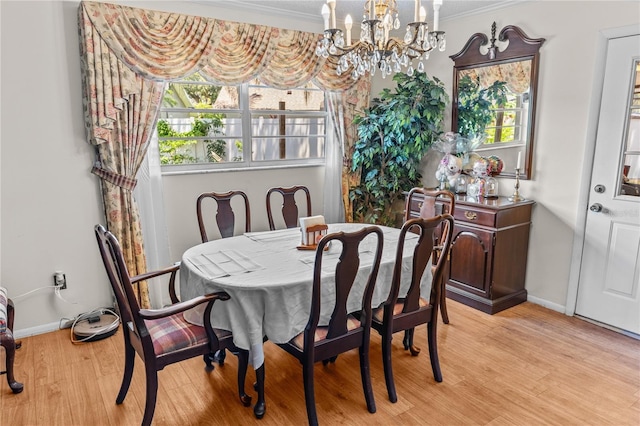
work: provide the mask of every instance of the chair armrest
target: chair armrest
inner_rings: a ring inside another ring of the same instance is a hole
[[[176,273],[179,269],[179,264],[174,264],[173,266],[164,268],[159,270],[145,273],[131,277],[131,282],[134,283],[152,278],[170,273]]]
[[[148,320],[161,318],[180,313],[204,303],[217,300],[228,300],[230,297],[228,293],[224,292],[217,292],[215,293],[211,293],[204,296],[199,296],[192,299],[162,308],[158,309],[142,309],[138,312],[142,318]]]

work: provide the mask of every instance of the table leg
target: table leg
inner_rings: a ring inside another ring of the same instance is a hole
[[[258,394],[258,398],[255,406],[254,407],[254,414],[257,419],[262,419],[266,411],[265,399],[264,398],[265,364],[263,363],[259,368],[255,370],[256,376],[256,383],[255,387]]]

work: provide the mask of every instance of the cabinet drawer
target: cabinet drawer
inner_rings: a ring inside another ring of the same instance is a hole
[[[410,217],[420,217],[420,212],[423,205],[424,198],[416,194],[412,199],[409,207]],[[442,201],[436,201],[435,210],[437,214],[441,214],[448,211],[448,203],[446,203],[446,208]]]
[[[484,209],[476,209],[476,208],[464,205],[455,205],[454,218],[458,221],[485,226],[492,227],[496,227],[496,211]]]

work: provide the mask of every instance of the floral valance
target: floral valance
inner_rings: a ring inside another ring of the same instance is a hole
[[[529,90],[531,78],[531,60],[522,61],[507,63],[496,65],[479,67],[467,70],[460,70],[460,77],[468,74],[472,79],[479,78],[481,88],[487,88],[497,81],[503,81],[507,83],[507,87],[514,93],[521,94]]]
[[[264,73],[267,80],[274,84],[282,85],[282,79],[297,85],[316,77],[331,75],[332,87],[338,87],[342,90],[352,86],[353,82],[348,72],[341,76],[336,76],[334,64],[316,56],[315,49],[320,34],[276,28],[152,10],[133,8],[115,4],[95,2],[82,2],[82,10],[86,17],[86,22],[112,52],[132,70],[146,78],[157,80],[171,80],[198,71],[210,77],[212,81],[229,84],[247,81]],[[288,78],[293,69],[297,75],[295,79]],[[341,80],[337,86],[335,80]]]

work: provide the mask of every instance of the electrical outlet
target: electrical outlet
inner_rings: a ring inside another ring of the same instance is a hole
[[[65,289],[67,288],[66,275],[61,271],[55,271],[54,275],[53,276],[54,286],[58,288],[59,289]]]
[[[63,319],[61,320],[59,328],[62,329],[66,329],[71,328],[75,320],[75,318],[73,319]]]

